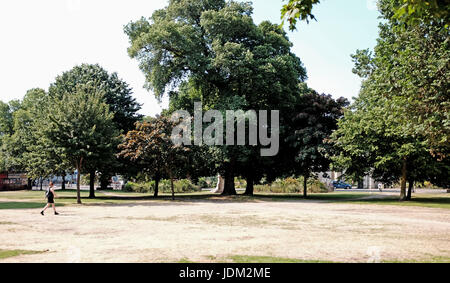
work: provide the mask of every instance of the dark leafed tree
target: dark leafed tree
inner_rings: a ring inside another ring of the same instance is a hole
[[[319,94],[313,90],[309,89],[304,85],[303,92],[299,98],[294,112],[294,116],[290,125],[290,129],[291,135],[286,138],[288,146],[294,157],[292,173],[304,176],[304,197],[307,197],[307,182],[314,172],[325,172],[329,170],[331,162],[331,156],[333,153],[333,146],[329,141],[333,132],[337,129],[338,120],[343,116],[345,107],[350,104],[346,98],[333,99],[331,95]]]
[[[186,156],[189,149],[181,145],[174,144],[172,140],[172,131],[178,124],[166,117],[162,116],[148,122],[138,123],[136,126],[136,130],[128,132],[124,139],[123,143],[118,147],[122,150],[119,155],[133,161],[144,170],[152,174],[155,181],[155,197],[158,197],[158,184],[162,176],[167,176],[171,179],[172,198],[175,199],[174,185],[174,181],[178,174],[178,171],[187,160]]]

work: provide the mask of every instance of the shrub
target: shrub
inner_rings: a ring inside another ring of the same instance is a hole
[[[152,185],[152,182],[143,183],[139,183],[129,182],[125,185],[124,190],[128,192],[143,193],[148,193],[151,191],[153,191],[154,185],[154,181]]]
[[[272,184],[256,185],[253,192],[274,193],[281,193],[285,194],[302,193],[303,191],[303,177],[296,179],[291,177],[284,179],[279,179],[275,180]],[[326,185],[317,180],[310,179],[308,182],[308,193],[327,193],[328,191]]]
[[[238,188],[246,188],[247,184],[246,180],[239,177],[236,177],[235,180],[235,187]]]
[[[125,191],[139,193],[154,193],[155,181],[149,181],[151,182],[136,183],[132,182],[128,182],[125,186]],[[175,193],[187,193],[196,192],[200,191],[200,187],[195,185],[189,180],[184,179],[180,180],[174,181],[174,187]],[[162,180],[159,184],[159,192],[164,193],[171,193],[171,184],[170,180]]]

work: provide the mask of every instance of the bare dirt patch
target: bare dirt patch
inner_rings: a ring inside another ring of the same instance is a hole
[[[209,201],[159,202],[146,201],[128,205],[68,206],[60,208],[61,216],[53,216],[49,210],[46,216],[41,216],[38,209],[2,210],[0,221],[8,225],[0,225],[0,249],[13,250],[49,251],[43,254],[26,255],[0,260],[0,262],[176,262],[183,259],[198,262],[210,262],[216,259],[225,259],[235,255],[262,256],[340,262],[395,261],[421,261],[450,257],[450,210],[435,208],[365,205],[355,204],[295,201],[283,202],[229,202]]]

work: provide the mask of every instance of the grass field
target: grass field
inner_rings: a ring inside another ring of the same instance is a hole
[[[34,251],[16,250],[4,250],[0,249],[0,259],[10,258],[11,257],[15,257],[23,255],[27,255],[40,254],[45,252],[39,251]]]
[[[43,217],[38,213],[45,204],[43,191],[0,192],[0,262],[183,262],[278,263],[373,262],[373,255],[376,262],[450,262],[450,198],[448,194],[416,194],[412,202],[399,202],[393,194],[340,192],[325,194],[313,194],[306,200],[298,195],[259,194],[254,197],[241,196],[224,197],[207,193],[196,193],[177,196],[173,202],[170,195],[163,195],[157,199],[147,195],[114,191],[97,192],[97,199],[88,199],[88,192],[82,191],[83,205],[76,205],[76,192],[72,190],[58,191],[57,205],[60,217],[48,213]]]
[[[375,193],[357,193],[335,192],[336,193],[318,194],[310,194],[307,201],[342,202],[346,202],[358,204],[388,205],[403,206],[414,206],[450,209],[450,194],[417,194],[411,201],[405,202],[398,201],[398,196],[394,195],[386,195]],[[161,194],[159,198],[155,199],[152,195],[147,194],[133,193],[118,191],[106,191],[96,192],[96,199],[90,199],[88,191],[82,191],[81,194],[83,204],[92,205],[123,203],[145,201],[172,201],[171,194]],[[215,201],[213,200],[240,202],[271,201],[289,201],[304,200],[303,196],[298,194],[269,194],[259,193],[252,197],[240,195],[229,197],[223,197],[206,192],[196,193],[184,194],[176,196],[176,201],[207,200]],[[15,192],[0,192],[0,209],[10,209],[37,208],[45,204],[44,191],[17,191]],[[56,200],[56,206],[72,205],[76,203],[76,190],[61,190],[56,192],[59,197]]]

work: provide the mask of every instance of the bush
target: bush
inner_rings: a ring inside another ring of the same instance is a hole
[[[258,192],[263,193],[281,193],[285,194],[302,193],[303,191],[303,177],[301,177],[296,179],[291,177],[284,179],[278,179],[271,184],[260,185],[256,185],[254,189],[255,194]],[[308,182],[308,193],[327,193],[328,191],[326,185],[317,180],[310,179]]]
[[[154,193],[155,181],[151,181],[149,182],[138,183],[128,182],[125,186],[125,191],[139,193]],[[201,187],[195,185],[189,180],[185,179],[174,181],[174,189],[175,193],[186,193],[199,192]],[[159,184],[159,193],[171,193],[171,184],[170,180],[162,180]]]
[[[246,188],[247,184],[246,180],[239,177],[236,177],[235,180],[235,187],[238,188]]]
[[[139,183],[129,182],[125,184],[124,189],[124,190],[128,192],[143,193],[148,193],[151,191],[153,191],[154,186],[155,185],[150,183],[152,182],[143,183]]]

